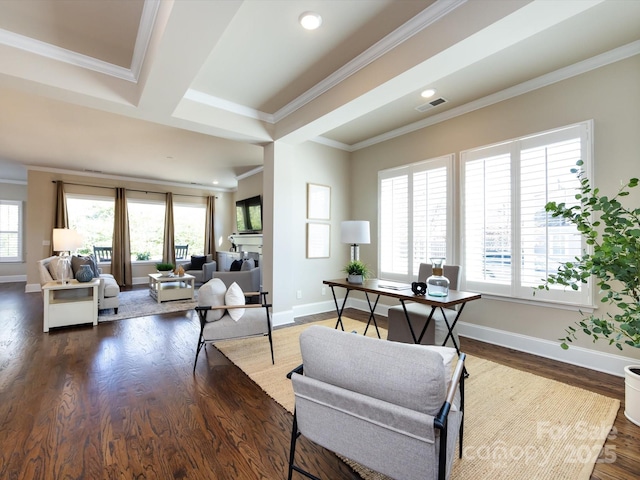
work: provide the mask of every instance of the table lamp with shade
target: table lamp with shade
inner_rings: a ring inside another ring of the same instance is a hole
[[[359,244],[370,244],[370,225],[369,221],[343,221],[341,224],[341,242],[351,244],[351,261],[359,260]]]
[[[68,273],[71,269],[70,264],[70,257],[69,255],[82,245],[82,238],[75,230],[66,228],[53,228],[53,250],[59,254],[58,269],[58,280],[63,284],[68,283],[70,279]]]

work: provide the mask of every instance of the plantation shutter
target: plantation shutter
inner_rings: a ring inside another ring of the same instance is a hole
[[[14,262],[22,260],[22,233],[21,229],[22,221],[22,202],[18,201],[0,200],[0,261],[7,262]]]

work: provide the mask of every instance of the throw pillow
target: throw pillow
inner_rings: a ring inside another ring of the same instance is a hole
[[[247,271],[252,269],[255,268],[255,262],[253,258],[249,258],[243,261],[241,268],[241,271]]]
[[[227,290],[226,286],[222,280],[218,278],[213,278],[200,287],[198,291],[198,306],[221,306],[225,305],[225,294]],[[209,322],[219,320],[224,315],[225,311],[224,309],[217,309],[208,311],[206,320]]]
[[[74,278],[73,273],[71,266],[71,262],[67,259],[66,261],[61,259],[60,257],[55,257],[49,262],[48,269],[51,275],[54,280],[61,280],[60,269],[63,264],[64,266],[64,276],[65,280],[69,280]]]
[[[239,271],[241,270],[243,261],[240,259],[241,260],[237,260],[233,261],[230,267],[230,271]]]
[[[191,269],[194,270],[202,270],[203,266],[206,261],[206,256],[196,256],[192,255],[191,258]]]
[[[74,278],[80,269],[82,265],[89,265],[93,274],[94,279],[100,276],[97,269],[97,265],[93,256],[75,256],[75,255],[71,257],[71,267],[73,272]]]
[[[240,306],[245,305],[245,298],[244,294],[242,290],[235,281],[227,290],[225,296],[225,304],[228,306]],[[232,309],[228,309],[227,311],[229,315],[234,321],[238,321],[242,316],[246,310],[243,308],[234,308]]]

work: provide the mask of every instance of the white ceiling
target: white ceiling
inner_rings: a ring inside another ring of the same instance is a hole
[[[0,0],[0,179],[17,180],[26,177],[24,166],[100,172],[144,179],[201,184],[234,190],[237,176],[261,166],[263,144],[276,140],[292,143],[314,140],[350,151],[640,52],[640,2],[635,0],[438,0],[174,0]],[[322,28],[308,33],[297,24],[299,14],[310,9],[323,16]],[[427,102],[418,93],[429,86],[448,102],[421,113],[414,108]]]

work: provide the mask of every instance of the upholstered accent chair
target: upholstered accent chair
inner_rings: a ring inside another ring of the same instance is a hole
[[[426,345],[443,345],[449,333],[445,320],[451,325],[457,316],[457,309],[450,309],[445,308],[436,310],[421,342]],[[402,305],[398,305],[388,308],[388,340],[397,342],[414,343]],[[405,302],[406,307],[413,329],[417,336],[422,330],[432,310],[431,306],[413,302]],[[450,280],[450,289],[457,290],[460,280],[460,265],[444,265],[443,275]],[[421,263],[419,268],[418,281],[425,282],[428,277],[432,275],[432,264]],[[454,328],[453,340],[450,336],[446,341],[446,346],[460,345],[457,329]]]
[[[195,283],[204,284],[212,278],[218,264],[213,259],[212,254],[206,254],[208,255],[201,256],[191,255],[191,261],[183,264],[182,265],[186,273],[195,277]]]
[[[200,331],[193,368],[194,374],[200,352],[207,342],[213,343],[224,340],[257,336],[266,336],[269,340],[272,364],[274,364],[274,357],[270,311],[271,305],[267,300],[267,292],[253,291],[242,291],[237,284],[233,283],[228,287],[219,278],[213,278],[200,288],[198,292],[198,304],[195,308],[200,321]],[[254,298],[258,300],[253,303],[249,302]]]
[[[413,345],[382,340],[320,326],[310,326],[299,335],[303,364],[288,375],[292,382],[295,398],[295,407],[289,463],[289,480],[294,470],[310,478],[317,478],[294,463],[297,439],[300,435],[338,454],[392,478],[411,480],[443,480],[449,477],[454,459],[456,440],[460,441],[458,451],[462,452],[462,425],[464,405],[464,352],[458,357],[455,348]]]

